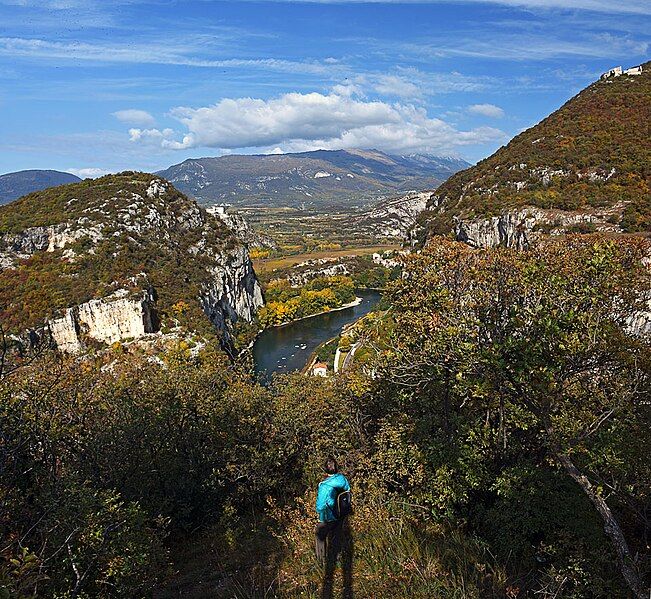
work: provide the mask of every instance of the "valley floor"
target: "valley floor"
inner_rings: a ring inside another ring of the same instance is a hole
[[[336,259],[341,257],[366,255],[391,250],[399,250],[401,246],[398,244],[378,244],[376,245],[339,249],[315,251],[273,258],[267,258],[254,260],[254,269],[259,275],[263,275],[275,270],[279,270],[291,267],[309,260],[325,259],[330,258]]]

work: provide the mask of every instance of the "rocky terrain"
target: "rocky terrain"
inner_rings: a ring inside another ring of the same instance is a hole
[[[624,75],[595,82],[537,125],[523,132],[487,159],[453,176],[432,194],[414,235],[420,243],[433,235],[455,233],[458,239],[480,246],[505,245],[524,247],[542,233],[587,232],[596,231],[633,233],[651,231],[651,151],[649,124],[651,120],[651,63],[645,63],[641,75]]]
[[[353,216],[350,220],[350,226],[356,231],[378,238],[394,238],[402,240],[406,239],[410,231],[415,224],[419,215],[426,207],[434,192],[411,192],[402,196],[382,201],[361,214]]]
[[[250,227],[248,222],[242,215],[232,212],[229,206],[223,205],[218,205],[207,208],[207,212],[218,218],[244,243],[250,248],[267,249],[277,249],[278,245],[271,237],[255,230]]]
[[[228,341],[232,325],[239,320],[251,321],[264,300],[246,248],[224,224],[159,177],[143,173],[125,172],[29,195],[0,209],[0,306],[3,322],[15,333],[47,324],[53,339],[59,347],[68,351],[78,351],[89,344],[109,344],[154,334],[174,332],[221,336]]]
[[[465,161],[453,158],[415,155],[411,156],[391,156],[376,150],[344,150],[330,151],[320,150],[311,152],[276,155],[236,155],[211,158],[190,159],[157,173],[170,181],[182,191],[191,195],[204,204],[227,203],[250,206],[301,206],[336,205],[349,206],[351,202],[372,203],[379,197],[393,196],[402,191],[433,188],[457,171],[468,166]]]
[[[5,204],[25,195],[33,192],[40,191],[47,188],[82,181],[79,177],[69,173],[52,170],[24,170],[0,175],[0,205]]]

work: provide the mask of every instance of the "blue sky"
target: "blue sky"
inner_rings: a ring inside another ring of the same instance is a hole
[[[393,153],[424,152],[460,156],[472,161],[482,159],[523,129],[533,125],[613,65],[631,66],[649,60],[651,37],[651,0],[508,0],[443,2],[439,1],[319,1],[103,0],[0,0],[0,173],[29,168],[53,168],[88,175],[127,169],[156,170],[192,157],[239,153],[297,151],[321,148],[372,147]]]

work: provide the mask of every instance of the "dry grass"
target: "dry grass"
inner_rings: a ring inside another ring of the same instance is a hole
[[[506,575],[482,543],[462,532],[429,522],[399,505],[375,502],[359,503],[350,521],[352,540],[352,592],[357,599],[448,599],[493,599],[505,597]],[[170,599],[174,597],[227,599],[320,598],[325,569],[314,558],[314,492],[308,492],[305,496],[297,498],[293,508],[281,510],[271,507],[264,524],[260,523],[253,530],[242,527],[227,539],[222,535],[210,533],[183,545],[176,556],[178,571],[155,595],[155,599]],[[340,560],[333,576],[333,597],[351,596],[344,592],[342,564]]]

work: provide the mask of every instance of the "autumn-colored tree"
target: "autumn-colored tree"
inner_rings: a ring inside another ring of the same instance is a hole
[[[644,442],[649,440],[648,400],[650,388],[651,345],[635,326],[644,311],[650,288],[649,272],[644,263],[650,244],[642,239],[613,240],[592,236],[577,236],[551,242],[525,253],[507,249],[475,250],[451,241],[439,240],[407,261],[405,275],[392,289],[397,333],[379,377],[392,382],[390,394],[401,397],[405,413],[419,416],[420,450],[432,456],[441,485],[454,501],[466,501],[470,494],[490,485],[527,455],[533,465],[555,464],[581,488],[600,516],[627,585],[638,599],[646,596],[635,555],[646,550],[636,537],[626,535],[621,519],[626,518],[629,531],[645,527],[626,506],[637,505],[648,510],[649,476],[626,467],[627,456],[634,454],[633,464],[645,464]]]

